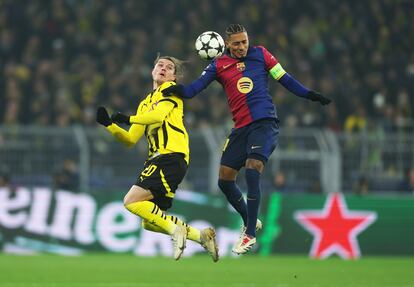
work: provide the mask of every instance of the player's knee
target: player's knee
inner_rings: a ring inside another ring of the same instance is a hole
[[[223,180],[230,181],[235,181],[238,173],[238,170],[225,166],[221,165],[219,171],[219,178]]]
[[[127,208],[127,205],[131,204],[132,202],[130,199],[130,198],[127,193],[124,197],[123,202],[125,208]]]
[[[135,198],[129,193],[124,196],[123,203],[125,207],[125,208],[129,209],[128,208],[127,206],[133,203],[138,202],[140,201],[135,199],[137,198]]]
[[[264,164],[263,161],[256,159],[250,158],[248,159],[247,159],[245,167],[247,168],[245,169],[254,169],[258,171],[260,173],[262,172],[264,168]]]

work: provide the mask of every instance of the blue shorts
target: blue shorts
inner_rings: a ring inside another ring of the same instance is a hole
[[[232,168],[238,170],[244,166],[247,159],[250,158],[261,160],[265,164],[277,145],[279,130],[278,119],[266,118],[253,122],[246,126],[237,129],[233,128],[224,146],[221,161],[221,165],[227,166]]]

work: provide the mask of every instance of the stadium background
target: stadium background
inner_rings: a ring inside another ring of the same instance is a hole
[[[281,134],[279,147],[270,160],[263,178],[264,203],[261,213],[267,225],[274,226],[261,239],[261,247],[253,253],[264,255],[308,255],[313,237],[292,217],[297,210],[322,210],[331,192],[342,192],[349,210],[367,210],[377,214],[377,220],[357,237],[362,255],[412,256],[400,266],[402,273],[412,263],[414,235],[414,117],[414,20],[414,3],[410,1],[298,1],[261,0],[257,1],[203,1],[194,5],[194,1],[102,1],[86,0],[20,1],[2,0],[0,6],[0,243],[3,252],[76,254],[88,252],[105,251],[139,255],[170,255],[168,238],[141,233],[139,222],[122,210],[121,198],[134,180],[146,155],[146,142],[128,150],[116,142],[95,123],[96,106],[105,105],[112,111],[133,112],[140,98],[152,89],[150,72],[157,53],[172,55],[187,61],[184,83],[196,78],[207,64],[195,55],[193,45],[197,36],[208,29],[222,33],[229,23],[243,23],[248,30],[251,43],[263,45],[276,55],[287,71],[305,84],[333,99],[331,106],[323,107],[291,95],[274,81],[270,81],[270,89],[281,120]],[[185,121],[190,133],[191,165],[176,202],[175,212],[199,226],[212,225],[218,228],[222,255],[231,257],[228,247],[237,235],[239,223],[237,216],[226,205],[216,186],[218,161],[222,144],[232,124],[224,94],[216,83],[194,99],[186,101]],[[413,279],[402,280],[385,286],[412,286]],[[200,252],[195,245],[188,249],[188,255]],[[304,260],[304,270],[316,262]],[[5,276],[0,282],[11,282],[15,280]],[[243,175],[238,182],[245,191]],[[0,264],[11,260],[2,255]]]

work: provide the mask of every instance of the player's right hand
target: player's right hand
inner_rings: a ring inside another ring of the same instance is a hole
[[[102,106],[97,109],[96,120],[98,123],[106,127],[112,124],[112,121],[105,107]]]
[[[182,98],[184,93],[184,86],[180,84],[176,84],[166,88],[163,90],[162,91],[163,95],[166,96],[173,96],[175,95]]]

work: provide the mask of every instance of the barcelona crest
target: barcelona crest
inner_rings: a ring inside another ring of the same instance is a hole
[[[241,63],[237,63],[236,68],[240,71],[244,71],[246,67],[245,66],[244,62],[239,62]]]

